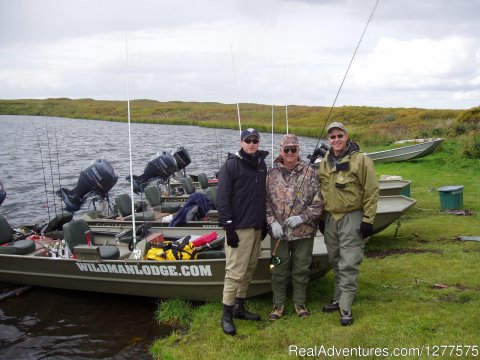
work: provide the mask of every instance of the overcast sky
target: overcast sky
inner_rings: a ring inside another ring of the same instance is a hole
[[[142,99],[221,102],[225,103],[248,102],[279,105],[290,104],[331,106],[376,0],[41,0],[0,0],[0,99],[64,97],[117,100]],[[464,109],[480,105],[480,0],[380,0],[335,105]]]

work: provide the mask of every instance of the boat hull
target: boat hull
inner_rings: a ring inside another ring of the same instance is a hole
[[[366,153],[367,156],[371,158],[374,162],[379,163],[393,162],[406,161],[412,160],[424,157],[434,152],[440,145],[443,141],[443,138],[434,139],[434,140],[394,149],[387,150],[369,153]]]
[[[374,234],[383,230],[398,219],[402,214],[415,205],[416,200],[410,198],[402,195],[392,195],[388,196],[380,196],[377,207],[376,216],[374,224]],[[105,231],[117,232],[119,228],[127,228],[132,226],[132,221],[126,221],[107,219],[91,219],[87,221],[91,228],[98,230],[102,229]],[[223,231],[219,223],[211,221],[190,221],[179,226],[180,229],[188,228],[192,234],[203,234],[207,231]],[[148,222],[151,230],[158,232],[162,229],[168,233],[171,229],[177,229],[168,227],[168,222],[159,220]],[[410,183],[406,180],[407,184],[401,186],[405,187]],[[397,187],[395,192],[402,191]],[[142,224],[138,220],[137,225]]]
[[[410,187],[411,181],[409,180],[380,180],[379,182],[380,196],[384,196],[401,195],[402,191],[404,191],[409,185]]]
[[[0,281],[11,283],[76,290],[162,298],[178,298],[197,301],[220,301],[222,297],[225,274],[225,259],[208,259],[168,261],[136,260],[132,259],[87,261],[83,260],[45,257],[38,250],[36,254],[28,255],[10,255],[0,254]],[[270,249],[265,247],[262,252],[250,286],[247,295],[251,297],[271,292]],[[327,253],[323,241],[323,237],[316,237],[311,272],[311,279],[320,277],[330,270]],[[268,237],[263,243],[269,242]]]
[[[137,260],[129,252],[126,244],[117,244],[116,235],[131,228],[132,222],[101,221],[90,226],[95,235],[96,244],[103,244],[121,247],[122,258],[118,260],[102,260],[98,258],[86,258],[81,256],[77,259],[45,256],[44,248],[38,246],[34,253],[23,255],[0,254],[0,281],[11,283],[67,289],[163,298],[179,298],[198,301],[220,301],[222,297],[225,272],[225,258],[169,261]],[[374,232],[378,233],[394,222],[405,212],[414,205],[416,201],[404,196],[386,196],[379,199],[377,215],[374,225]],[[270,239],[268,235],[263,241],[261,254],[247,296],[257,296],[271,292],[270,251]],[[189,227],[167,227],[163,224],[150,223],[150,233],[162,232],[165,236],[203,235],[215,230],[221,237],[225,231],[217,224],[205,223]],[[330,270],[326,248],[322,236],[315,236],[311,274],[312,279],[320,277]],[[145,240],[141,240],[137,246],[144,254]]]

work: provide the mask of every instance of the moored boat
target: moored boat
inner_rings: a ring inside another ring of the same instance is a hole
[[[419,142],[413,145],[406,146],[392,149],[375,152],[367,153],[365,154],[369,157],[375,162],[380,163],[392,162],[407,161],[416,159],[424,157],[432,153],[440,146],[444,139],[442,138],[438,138],[434,139],[428,139],[428,141],[423,142]]]
[[[411,184],[411,180],[394,179],[384,180],[380,179],[379,182],[380,196],[405,195],[404,194],[405,192],[409,193],[409,188]]]
[[[92,227],[92,245],[78,245],[74,248],[75,258],[68,256],[59,256],[53,249],[61,247],[61,240],[50,239],[26,240],[20,241],[30,241],[33,246],[28,253],[14,254],[0,253],[0,281],[11,283],[79,290],[164,298],[179,298],[204,301],[221,299],[225,274],[225,257],[218,257],[218,250],[213,258],[204,258],[193,260],[159,261],[145,259],[146,239],[139,241],[135,248],[141,254],[136,257],[136,252],[129,250],[128,244],[117,241],[119,233],[128,229],[119,226],[108,229]],[[270,240],[268,236],[262,243],[261,255],[248,292],[248,296],[262,295],[271,291],[270,278]],[[315,238],[311,277],[316,278],[322,276],[330,269],[322,236]],[[161,231],[164,237],[181,237],[186,234],[201,235],[212,231],[212,228],[193,227],[195,228],[161,228],[152,231]],[[99,250],[101,246],[118,249],[118,257],[114,259],[103,259]],[[224,236],[222,228],[215,228],[219,235]]]
[[[416,200],[402,195],[393,195],[389,196],[380,196],[379,199],[376,216],[374,224],[374,233],[378,233],[400,218],[399,217],[415,205]],[[83,217],[91,227],[98,228],[102,227],[106,228],[111,227],[115,228],[129,226],[131,227],[132,221],[114,219],[96,218],[92,218],[87,215]],[[214,215],[218,213],[215,211],[208,212],[209,220],[195,221],[190,221],[180,225],[177,227],[208,228],[219,228],[218,218]],[[163,228],[168,227],[169,223],[174,216],[171,214],[163,214],[163,216],[153,221],[144,221],[154,228]]]

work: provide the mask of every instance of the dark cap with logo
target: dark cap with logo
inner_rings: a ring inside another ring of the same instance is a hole
[[[242,141],[252,136],[257,138],[260,139],[260,135],[257,130],[256,130],[253,128],[246,128],[248,129],[244,129],[241,134],[241,139]]]

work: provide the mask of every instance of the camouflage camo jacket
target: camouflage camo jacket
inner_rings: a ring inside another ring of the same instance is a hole
[[[287,218],[291,216],[300,215],[304,221],[301,225],[295,228],[288,227],[284,229],[285,240],[294,240],[313,237],[316,232],[318,220],[323,208],[323,200],[320,191],[320,186],[318,175],[313,168],[301,161],[291,170],[286,169],[283,164],[283,160],[280,156],[275,159],[273,168],[269,169],[266,182],[267,192],[267,221],[269,225],[277,221],[282,225]],[[296,192],[297,196],[295,201]]]

